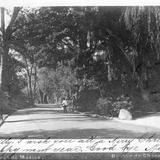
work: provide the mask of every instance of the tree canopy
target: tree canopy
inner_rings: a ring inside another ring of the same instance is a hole
[[[28,8],[14,8],[10,23],[7,28],[1,23],[2,37],[1,44],[3,58],[2,83],[2,90],[9,91],[7,88],[14,76],[9,76],[12,66],[10,64],[12,56],[12,63],[17,65],[15,68],[15,74],[17,71],[17,67],[21,68],[21,72],[26,82],[23,86],[27,91],[29,97],[33,99],[42,95],[39,90],[51,100],[63,95],[62,92],[70,96],[74,93],[77,86],[77,92],[86,87],[90,88],[97,87],[100,91],[102,97],[105,97],[114,87],[118,90],[119,86],[123,87],[127,86],[134,89],[139,88],[142,94],[151,90],[151,81],[158,71],[154,68],[159,64],[160,38],[160,7],[98,7],[94,6],[92,7],[50,7]],[[129,95],[133,90],[122,90],[118,92],[127,92]],[[14,54],[18,53],[20,58],[16,60]],[[4,18],[3,14],[1,14],[1,20],[2,22]],[[4,13],[4,8],[0,11]],[[152,74],[154,69],[155,75]]]

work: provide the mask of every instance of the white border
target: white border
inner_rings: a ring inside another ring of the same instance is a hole
[[[155,6],[159,5],[160,7],[160,1],[158,0],[0,0],[0,6],[10,7],[15,6],[28,6],[32,7],[45,6],[145,6]]]

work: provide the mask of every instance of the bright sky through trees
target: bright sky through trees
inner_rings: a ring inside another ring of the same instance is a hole
[[[13,11],[13,7],[8,7],[6,8],[5,9],[5,27],[6,29],[11,19],[11,15]],[[1,18],[1,11],[0,13],[0,20]],[[1,19],[0,21],[0,27],[1,25]]]

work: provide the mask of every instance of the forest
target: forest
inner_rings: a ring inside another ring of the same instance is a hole
[[[160,7],[152,7],[148,6],[142,7],[97,7],[99,6],[87,7],[41,7],[31,8],[15,7],[11,9],[0,7],[0,15],[1,19],[0,26],[0,50],[1,56],[0,77],[0,103],[1,113],[10,112],[19,108],[28,107],[37,103],[61,103],[62,99],[66,97],[71,100],[74,95],[77,110],[84,112],[89,111],[103,115],[116,115],[120,109],[125,108],[134,114],[135,111],[148,112],[158,112],[160,108],[160,35]]]

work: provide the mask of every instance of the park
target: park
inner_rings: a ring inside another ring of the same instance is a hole
[[[1,61],[0,66],[0,112],[1,116],[0,135],[1,138],[11,137],[16,138],[67,138],[88,138],[92,137],[105,138],[134,138],[146,134],[155,134],[157,138],[160,132],[160,127],[158,123],[160,122],[160,67],[160,7],[156,6],[130,7],[85,7],[40,7],[30,8],[28,7],[0,8],[0,56]]]

